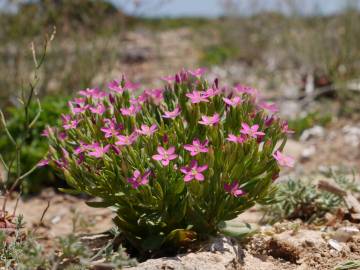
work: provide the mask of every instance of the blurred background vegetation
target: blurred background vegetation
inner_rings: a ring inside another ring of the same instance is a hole
[[[24,152],[24,170],[31,161],[40,159],[46,152],[47,143],[40,135],[46,124],[53,125],[57,123],[59,115],[67,109],[66,101],[77,91],[90,86],[103,86],[108,81],[125,73],[136,81],[144,82],[146,87],[158,86],[160,82],[153,79],[175,72],[182,68],[208,67],[209,76],[217,76],[229,83],[245,83],[265,90],[264,95],[276,101],[294,100],[300,107],[291,112],[285,109],[285,116],[289,117],[290,126],[296,130],[295,138],[299,137],[302,131],[317,124],[327,125],[333,116],[359,119],[360,105],[360,45],[360,22],[359,1],[347,1],[336,14],[322,14],[316,11],[305,15],[301,12],[301,1],[280,0],[287,9],[286,13],[278,11],[256,11],[243,14],[238,1],[219,1],[222,15],[217,17],[146,17],[123,11],[120,6],[106,0],[54,0],[20,1],[3,0],[0,11],[0,107],[10,116],[9,129],[16,134],[21,134],[23,128],[17,125],[23,114],[17,110],[18,103],[16,96],[32,73],[32,56],[29,52],[30,41],[40,44],[42,36],[56,27],[56,37],[48,51],[46,62],[40,74],[39,94],[42,98],[43,112],[38,127],[29,136]],[[31,176],[31,184],[24,188],[25,193],[37,191],[43,184],[56,179],[53,173],[44,169]],[[8,144],[0,129],[0,152],[6,156]],[[322,106],[310,104],[314,99],[323,99]],[[144,1],[133,1],[135,7],[141,8]],[[169,1],[153,1],[159,6]],[[262,1],[254,1],[257,5],[261,6]],[[32,109],[35,114],[36,105]]]

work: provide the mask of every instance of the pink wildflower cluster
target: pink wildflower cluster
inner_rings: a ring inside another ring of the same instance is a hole
[[[88,158],[103,159],[106,154],[122,155],[123,150],[127,153],[126,148],[134,147],[144,141],[151,144],[151,140],[161,140],[162,144],[156,146],[156,153],[148,153],[153,161],[164,167],[170,167],[184,174],[184,181],[189,182],[193,180],[204,181],[208,166],[208,157],[214,149],[212,138],[207,132],[215,133],[227,127],[226,131],[222,135],[224,144],[231,143],[242,145],[254,139],[259,143],[266,139],[268,128],[280,121],[275,114],[278,110],[277,106],[270,102],[260,101],[259,94],[256,89],[241,85],[235,86],[230,94],[227,87],[220,88],[217,78],[212,85],[199,88],[205,69],[201,68],[188,71],[183,70],[174,76],[167,76],[162,78],[167,84],[165,88],[145,89],[137,98],[132,93],[140,88],[139,84],[128,81],[124,76],[119,80],[113,80],[108,85],[108,92],[95,88],[88,88],[79,92],[80,98],[76,98],[69,103],[71,114],[62,116],[63,124],[63,131],[47,129],[43,132],[43,136],[49,137],[50,133],[56,135],[59,140],[66,141],[71,131],[71,137],[85,126],[93,124],[100,127],[98,131],[90,130],[96,133],[96,140],[81,141],[77,143],[72,152],[79,164]],[[164,129],[176,122],[183,122],[177,129],[185,128],[195,119],[185,119],[185,112],[189,115],[200,112],[195,120],[207,136],[193,136],[191,143],[182,145],[174,139],[173,134],[164,133]],[[183,93],[186,104],[179,102],[179,96],[171,102],[165,101],[164,97],[165,91],[171,91],[171,85],[187,83],[194,80],[194,87]],[[135,189],[149,183],[150,168],[143,175],[137,168],[128,182]],[[253,110],[246,113],[246,122],[229,123],[231,116],[241,110],[243,104],[255,104]],[[224,191],[235,197],[243,196],[247,193],[239,187],[238,180],[224,184]],[[294,167],[294,160],[277,151],[271,155],[279,166]],[[62,166],[66,166],[67,159],[72,155],[63,151],[63,157],[53,161]],[[284,121],[280,126],[282,134],[293,133]],[[254,119],[259,112],[268,112],[272,115],[263,117],[263,122]],[[160,119],[142,113],[150,108],[153,114],[158,114]],[[39,167],[47,165],[52,159],[45,159],[39,163]],[[128,98],[124,99],[124,92],[129,92]],[[138,115],[145,122],[138,122]],[[203,109],[203,105],[208,106],[209,110]],[[90,131],[81,135],[86,137]],[[168,138],[171,138],[171,146]]]

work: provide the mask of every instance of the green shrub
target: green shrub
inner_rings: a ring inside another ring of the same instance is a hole
[[[110,94],[98,89],[89,89],[79,92],[82,97],[74,100],[71,114],[63,116],[63,125],[48,130],[51,147],[49,157],[40,164],[49,164],[63,172],[72,190],[64,190],[71,193],[84,193],[101,198],[102,202],[88,202],[91,207],[112,207],[117,214],[114,221],[127,240],[141,252],[152,252],[166,246],[178,247],[192,241],[214,235],[224,228],[224,221],[230,220],[257,203],[272,203],[274,188],[272,183],[279,173],[279,166],[293,166],[293,160],[281,153],[286,141],[287,126],[276,117],[269,116],[267,111],[275,111],[274,105],[257,101],[257,90],[242,86],[227,89],[219,87],[216,79],[212,85],[202,78],[203,68],[195,71],[184,71],[173,77],[163,78],[168,82],[163,89],[145,90],[138,98],[132,95],[138,86],[123,79],[109,84]],[[282,146],[276,148],[278,141]]]
[[[206,47],[204,50],[202,57],[200,61],[203,64],[208,66],[224,64],[227,60],[232,59],[236,53],[236,49],[227,46],[215,45],[211,45],[213,46]]]

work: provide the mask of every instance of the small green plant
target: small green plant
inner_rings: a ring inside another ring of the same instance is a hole
[[[18,99],[23,115],[22,122],[20,123],[23,127],[22,133],[16,137],[9,129],[8,122],[2,109],[0,109],[0,134],[5,134],[7,142],[10,147],[4,152],[0,152],[1,172],[1,183],[0,190],[4,197],[1,213],[5,213],[8,199],[11,194],[23,181],[27,177],[36,170],[38,160],[32,164],[28,164],[28,170],[24,170],[22,167],[22,150],[28,137],[34,128],[41,114],[41,104],[38,95],[39,71],[43,65],[49,44],[53,39],[55,35],[55,28],[53,33],[45,38],[42,53],[38,56],[33,42],[31,48],[34,65],[33,73],[27,85],[22,87],[18,97]],[[30,114],[30,107],[31,107],[34,103],[37,109],[35,114]]]
[[[306,114],[306,115],[289,121],[289,127],[295,132],[294,134],[296,138],[300,137],[304,130],[309,129],[316,125],[324,126],[328,125],[331,121],[332,117],[328,114],[324,114],[322,115],[317,112],[313,112]]]
[[[24,108],[12,107],[6,112],[10,116],[7,122],[7,129],[13,135],[14,140],[18,142],[23,139],[20,161],[21,165],[21,171],[24,172],[29,171],[32,167],[35,164],[44,157],[48,150],[48,143],[46,139],[42,137],[42,133],[48,125],[55,125],[59,124],[59,118],[62,113],[66,111],[67,105],[67,99],[63,97],[51,96],[41,99],[42,113],[37,119],[36,125],[28,132],[26,132],[25,118],[26,116],[23,109]],[[25,178],[22,184],[22,191],[24,194],[36,192],[40,191],[43,186],[55,185],[55,181],[58,178],[50,168],[42,168],[41,170],[37,170]],[[0,151],[3,155],[4,161],[10,161],[13,156],[12,150],[13,145],[9,143],[8,138],[6,134],[0,134]],[[28,117],[31,119],[35,118],[38,112],[38,105],[34,103],[30,103],[28,109]],[[14,167],[10,173],[12,175],[16,174],[16,170]],[[23,138],[24,134],[27,135]]]
[[[131,259],[126,253],[125,249],[121,246],[115,249],[114,241],[112,241],[102,249],[94,255],[81,241],[78,237],[73,234],[63,237],[57,239],[57,246],[56,250],[45,250],[43,246],[36,240],[36,235],[32,232],[25,233],[23,229],[25,224],[23,222],[22,216],[18,216],[15,220],[14,236],[10,236],[5,231],[0,229],[0,267],[4,267],[4,269],[15,270],[42,269],[46,270],[75,269],[94,269],[95,266],[105,266],[110,269],[120,269],[126,266],[133,266],[137,263],[135,259]]]
[[[335,267],[334,270],[342,270],[359,269],[360,267],[360,261],[358,260],[350,260]]]
[[[349,191],[353,193],[360,193],[360,189],[359,182],[356,178],[356,171],[354,170],[350,170],[347,168],[342,167],[338,169],[328,168],[324,171],[322,173],[325,177],[333,179],[335,182],[337,184],[342,188],[347,191]]]
[[[228,46],[217,45],[213,45],[205,48],[200,62],[204,65],[208,66],[215,65],[219,65],[224,64],[227,60],[232,59],[235,54],[236,50],[235,48],[232,48]]]
[[[290,180],[278,184],[278,190],[275,197],[277,203],[263,208],[264,212],[264,216],[263,221],[273,223],[287,219],[288,220],[298,219],[299,218],[307,222],[320,222],[326,213],[337,211],[335,210],[344,205],[341,197],[326,191],[321,191],[317,189],[316,185],[309,182],[298,180],[294,180],[290,179]]]
[[[223,222],[232,219],[256,203],[272,203],[275,188],[272,184],[279,172],[279,166],[293,166],[294,161],[281,153],[286,142],[287,124],[268,114],[277,111],[275,104],[258,101],[257,90],[240,85],[230,89],[220,87],[217,79],[211,85],[202,77],[203,69],[192,71],[183,71],[172,77],[163,78],[167,83],[163,89],[146,90],[137,98],[133,94],[140,86],[124,79],[112,81],[108,86],[111,94],[97,89],[88,89],[78,92],[82,97],[73,99],[71,113],[62,117],[63,123],[61,127],[49,128],[50,156],[40,164],[49,164],[62,172],[72,189],[63,191],[74,193],[84,193],[101,198],[102,202],[88,202],[91,207],[112,207],[117,214],[114,221],[126,239],[140,252],[151,253],[165,246],[179,247],[195,240],[217,234],[223,227]]]

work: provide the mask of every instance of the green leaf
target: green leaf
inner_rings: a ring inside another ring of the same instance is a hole
[[[175,247],[184,246],[190,243],[195,241],[197,239],[197,235],[194,231],[186,229],[175,229],[168,234],[165,240],[167,242],[165,243]]]
[[[176,194],[178,194],[182,193],[185,187],[185,183],[182,179],[178,179],[174,181],[174,187],[173,187],[175,195]]]
[[[241,223],[234,221],[224,221],[226,222],[221,222],[219,225],[219,229],[221,233],[228,236],[238,238],[245,238],[250,236],[256,233],[257,229],[251,227],[251,225],[247,223]]]
[[[86,204],[91,207],[98,208],[106,208],[111,206],[115,203],[111,202],[107,202],[103,201],[99,202],[93,201],[87,201]]]
[[[81,194],[81,191],[76,190],[74,189],[58,188],[59,191],[73,195],[77,195]]]

